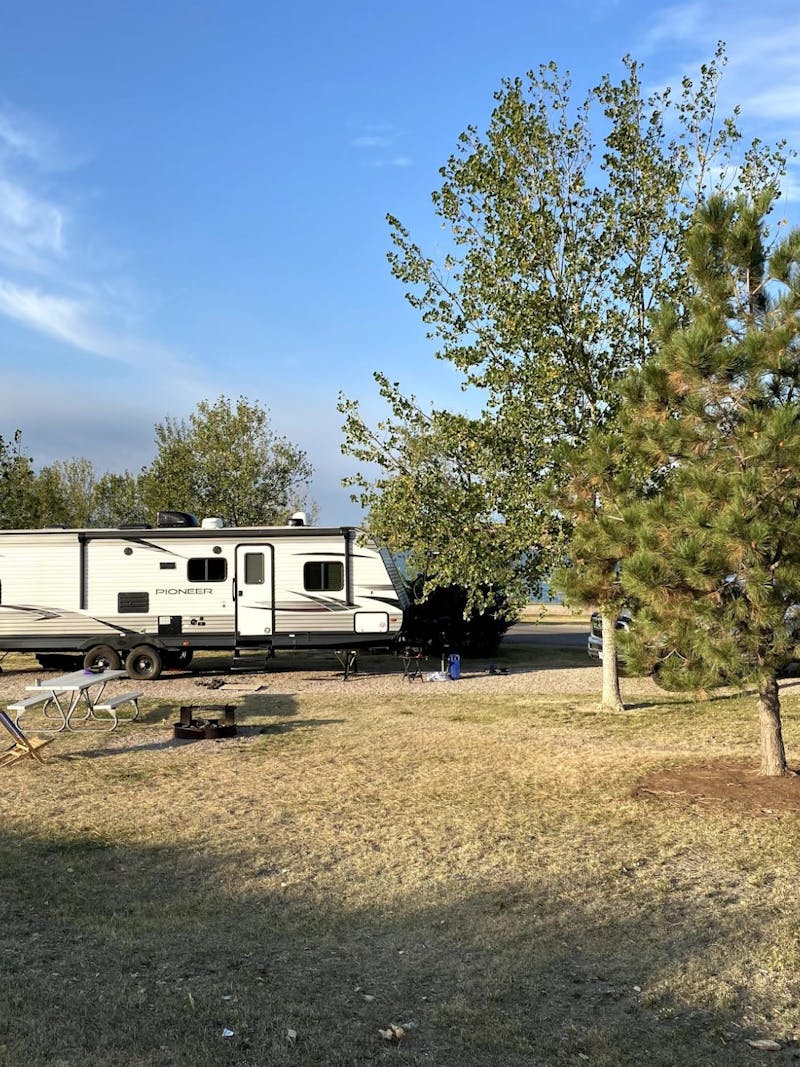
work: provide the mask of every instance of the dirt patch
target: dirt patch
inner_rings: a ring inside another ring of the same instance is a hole
[[[682,806],[701,806],[719,809],[723,808],[767,816],[800,811],[800,775],[769,779],[758,774],[758,765],[750,761],[728,760],[716,760],[674,768],[658,770],[647,776],[634,792],[634,797]]]

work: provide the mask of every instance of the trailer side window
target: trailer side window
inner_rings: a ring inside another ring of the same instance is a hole
[[[309,591],[341,591],[344,587],[344,567],[342,562],[315,562],[304,563],[304,590]]]
[[[227,575],[227,561],[223,558],[215,557],[207,558],[192,558],[187,561],[187,580],[198,582],[220,582],[225,580]]]

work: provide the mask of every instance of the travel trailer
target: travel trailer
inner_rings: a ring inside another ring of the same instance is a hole
[[[355,527],[307,527],[303,513],[297,513],[286,527],[225,528],[220,519],[198,520],[182,512],[160,512],[156,528],[0,530],[0,651],[34,652],[43,667],[124,665],[131,678],[156,679],[164,668],[187,665],[196,650],[264,650],[267,655],[278,649],[317,648],[349,650],[390,644],[400,631],[409,598],[390,552],[365,539]]]

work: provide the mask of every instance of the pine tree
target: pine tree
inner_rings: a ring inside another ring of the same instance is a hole
[[[687,241],[689,269],[695,290],[683,323],[673,308],[665,307],[657,317],[658,353],[626,382],[621,423],[630,447],[638,449],[644,463],[667,478],[663,493],[630,506],[625,519],[635,536],[635,548],[621,571],[623,588],[640,603],[630,653],[640,664],[648,658],[668,683],[690,687],[726,683],[757,688],[761,743],[761,774],[775,776],[788,773],[781,728],[778,670],[792,654],[797,639],[790,622],[800,597],[800,231],[791,232],[768,257],[766,219],[775,196],[772,188],[755,199],[712,197],[699,210]]]

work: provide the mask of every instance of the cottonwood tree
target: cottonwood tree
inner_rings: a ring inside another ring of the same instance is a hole
[[[87,527],[93,525],[94,493],[98,475],[91,461],[84,458],[71,458],[44,466],[37,474],[35,484],[37,519],[36,525],[45,526]]]
[[[116,527],[124,524],[143,523],[147,518],[147,510],[141,498],[138,478],[127,471],[122,474],[110,473],[98,474],[93,463],[86,458],[73,458],[44,466],[33,477],[30,492],[29,525],[38,527],[62,525],[69,528],[92,527]]]
[[[35,490],[35,476],[32,464],[32,459],[22,451],[22,432],[18,429],[7,439],[0,435],[0,529],[28,528],[34,524],[36,515]]]
[[[636,543],[622,570],[622,585],[640,604],[631,636],[631,655],[659,669],[666,684],[692,686],[725,683],[757,687],[762,775],[786,774],[777,672],[795,652],[798,636],[795,624],[800,586],[800,229],[788,234],[768,256],[766,218],[776,192],[770,188],[755,199],[713,196],[699,210],[686,242],[689,276],[694,287],[685,324],[670,305],[657,318],[659,344],[655,355],[626,382],[620,422],[630,444],[651,468],[668,472],[664,490],[652,499],[633,504],[626,517]]]
[[[122,473],[106,472],[98,477],[93,489],[92,508],[92,525],[98,527],[115,527],[128,524],[137,524],[147,521],[149,514],[143,499],[139,476],[126,471]]]
[[[221,395],[215,402],[201,401],[188,420],[168,418],[155,426],[157,454],[152,464],[142,472],[140,480],[142,497],[150,511],[175,508],[206,516],[219,516],[235,526],[284,523],[292,510],[303,498],[312,470],[304,452],[272,429],[267,409],[241,396],[235,403]]]
[[[484,472],[495,457],[494,445],[486,440],[487,421],[439,409],[425,410],[379,372],[374,376],[391,415],[371,427],[361,416],[357,402],[340,397],[339,410],[344,415],[345,452],[368,465],[377,464],[381,472],[357,473],[344,482],[357,491],[353,497],[369,515],[370,533],[404,556],[406,572],[423,579],[423,590],[459,586],[469,591],[467,610],[481,611],[498,603],[492,591],[502,588],[504,610],[511,615],[541,574],[542,564],[536,552],[518,553],[518,532],[510,530],[497,515],[496,499],[488,492],[486,479],[475,472]],[[528,517],[540,538],[551,516],[551,509],[538,504],[539,512]]]
[[[501,522],[504,547],[512,556],[538,560],[540,579],[560,557],[564,538],[553,535],[553,483],[569,473],[555,462],[556,449],[580,448],[591,430],[608,424],[615,415],[620,380],[628,368],[646,360],[651,350],[650,310],[667,298],[679,303],[685,290],[683,235],[703,189],[710,181],[723,181],[738,138],[734,117],[717,121],[716,96],[725,56],[721,47],[694,84],[688,77],[674,97],[669,89],[645,96],[638,63],[627,57],[621,81],[605,77],[576,108],[572,103],[570,79],[552,63],[522,79],[504,81],[485,136],[470,126],[460,137],[457,151],[440,171],[444,182],[432,198],[449,247],[436,261],[424,252],[397,218],[389,217],[394,247],[389,264],[438,345],[437,356],[453,364],[481,407],[481,415],[464,423],[484,446],[462,453],[472,488],[480,486],[479,513]],[[465,516],[453,524],[442,509],[434,544],[445,545],[452,559],[475,557]],[[344,449],[392,474],[381,442],[370,450],[350,408]],[[744,178],[781,165],[781,155],[754,144],[744,155]],[[412,550],[416,539],[414,523],[384,524],[384,534],[396,549]],[[403,474],[407,486],[417,477],[413,468]],[[485,581],[496,559],[487,553]],[[425,494],[407,490],[409,505]],[[419,490],[430,480],[422,470]],[[355,424],[361,437],[348,436]]]

